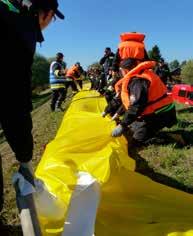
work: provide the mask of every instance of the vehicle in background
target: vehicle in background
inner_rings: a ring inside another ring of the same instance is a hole
[[[173,97],[174,101],[187,105],[189,105],[193,106],[193,85],[185,84],[175,84],[172,89],[171,93]]]

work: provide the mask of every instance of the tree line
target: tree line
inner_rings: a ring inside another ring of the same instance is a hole
[[[179,68],[181,69],[181,73],[180,78],[181,82],[184,83],[193,84],[193,59],[187,60],[182,61],[181,63],[176,59],[168,63],[168,65],[171,71],[176,69]],[[159,47],[156,45],[154,46],[153,46],[151,50],[148,51],[148,55],[150,59],[157,61],[161,61],[159,60],[164,59],[161,54]]]
[[[38,92],[40,89],[40,91],[47,88],[49,84],[49,66],[50,64],[49,59],[39,54],[36,54],[34,57],[34,61],[32,67],[32,91]]]

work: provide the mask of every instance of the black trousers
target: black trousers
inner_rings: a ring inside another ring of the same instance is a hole
[[[175,108],[172,108],[171,110],[164,112],[160,112],[159,114],[155,114],[145,117],[141,120],[133,122],[130,126],[130,130],[132,131],[133,135],[133,139],[140,143],[144,143],[149,141],[148,140],[155,136],[158,131],[166,127],[169,128],[176,124],[177,123],[176,112]]]
[[[52,91],[51,106],[51,110],[54,111],[56,107],[57,108],[60,108],[62,103],[64,100],[66,96],[67,90],[66,88],[60,88],[56,89],[53,89]]]
[[[13,111],[11,114],[10,111],[4,110],[4,112],[1,108],[0,119],[0,121],[3,132],[10,146],[15,154],[16,158],[19,162],[27,162],[31,160],[32,159],[33,151],[33,138],[31,133],[32,127],[32,121],[30,112],[21,112]],[[0,212],[3,206],[3,182],[2,167],[1,158],[0,161]]]
[[[1,154],[0,157],[0,213],[3,207],[3,201],[4,203],[3,194],[3,174],[2,163]]]
[[[33,137],[31,132],[32,130],[32,121],[30,112],[23,112],[25,113],[19,112],[17,113],[16,111],[12,113],[10,111],[8,112],[4,110],[3,113],[1,109],[0,120],[1,125],[5,136],[14,153],[15,153],[16,159],[20,162],[27,162],[31,160],[32,159],[33,149]]]
[[[65,86],[67,91],[70,86],[72,90],[73,91],[78,92],[78,90],[76,84],[74,80],[70,81],[66,81],[65,84]],[[70,79],[71,79],[71,78],[70,77]]]

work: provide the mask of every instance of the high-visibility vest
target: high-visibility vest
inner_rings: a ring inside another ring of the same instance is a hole
[[[141,63],[127,74],[123,79],[121,93],[121,99],[125,109],[128,109],[131,103],[130,102],[130,95],[128,90],[128,86],[132,79],[135,78],[140,78],[148,80],[150,83],[150,85],[148,89],[148,100],[147,105],[143,111],[140,115],[142,116],[154,113],[157,110],[165,106],[173,103],[173,101],[172,97],[167,95],[167,89],[166,87],[159,77],[152,70],[152,69],[155,65],[155,61],[147,61],[142,63]]]
[[[65,80],[64,76],[57,76],[54,70],[55,65],[56,66],[60,69],[59,70],[63,69],[63,68],[62,64],[56,61],[53,61],[50,66],[50,74],[49,78],[51,90],[52,89],[64,88],[65,86]]]

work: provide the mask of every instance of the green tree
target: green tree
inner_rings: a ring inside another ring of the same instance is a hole
[[[88,66],[88,70],[93,69],[97,69],[101,70],[102,68],[102,66],[97,62],[94,63]]]
[[[180,65],[180,64],[178,60],[174,60],[168,64],[170,65],[169,66],[171,70],[173,70],[181,66]]]
[[[187,61],[185,60],[181,62],[180,66],[181,68],[186,65]]]
[[[47,59],[41,55],[37,54],[34,57],[34,62],[32,68],[32,89],[35,89],[36,87],[40,87],[44,85],[49,83],[49,63]]]
[[[193,84],[193,60],[191,60],[187,61],[187,63],[183,66],[182,70],[181,75],[183,82],[190,84]]]
[[[50,57],[47,59],[50,64],[57,59],[56,58],[55,56],[51,57]]]
[[[148,51],[148,55],[151,60],[160,61],[162,58],[159,47],[156,45],[154,46],[153,46],[151,50]]]

